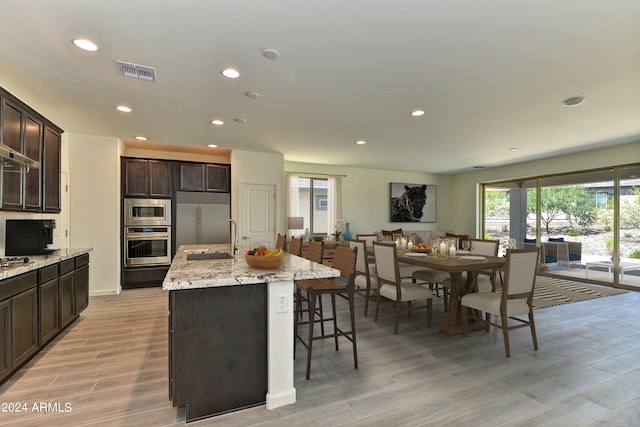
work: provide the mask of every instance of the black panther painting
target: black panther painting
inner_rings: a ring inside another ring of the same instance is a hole
[[[427,185],[420,185],[412,186],[409,184],[391,184],[391,222],[422,222],[424,213],[423,210],[428,199],[427,192]],[[398,196],[392,196],[398,194],[401,190],[405,190]],[[431,202],[435,203],[435,199]]]

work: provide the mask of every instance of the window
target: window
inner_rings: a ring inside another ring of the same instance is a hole
[[[304,235],[305,229],[309,229],[310,234],[325,236],[333,233],[333,228],[339,217],[340,200],[340,177],[330,176],[326,177],[306,176],[292,173],[287,175],[288,186],[287,211],[289,216],[304,217],[304,230],[287,230],[288,235]]]

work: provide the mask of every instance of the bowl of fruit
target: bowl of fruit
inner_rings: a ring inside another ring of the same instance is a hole
[[[260,246],[247,251],[244,255],[245,260],[248,265],[253,268],[272,269],[278,268],[282,266],[284,262],[284,251],[281,249],[269,249],[265,246]]]
[[[416,243],[418,244],[414,245],[413,250],[415,252],[423,253],[427,253],[427,254],[431,253],[431,246],[426,243]]]

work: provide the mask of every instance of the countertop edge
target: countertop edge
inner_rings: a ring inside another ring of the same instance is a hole
[[[19,266],[7,268],[6,270],[0,270],[0,280],[2,280],[17,276],[35,270],[69,259],[91,252],[94,248],[66,248],[57,250],[56,252],[48,255],[35,255],[29,256],[29,263]]]

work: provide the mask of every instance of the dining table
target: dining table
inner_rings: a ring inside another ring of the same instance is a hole
[[[503,257],[467,255],[446,256],[416,252],[397,251],[397,263],[404,263],[450,273],[451,280],[450,299],[445,323],[439,327],[439,331],[451,336],[463,333],[462,323],[461,297],[468,293],[477,292],[477,279],[479,271],[503,268],[507,260]],[[476,330],[485,328],[484,323],[480,322],[468,324],[469,330]],[[463,273],[466,273],[466,279],[463,280]]]

